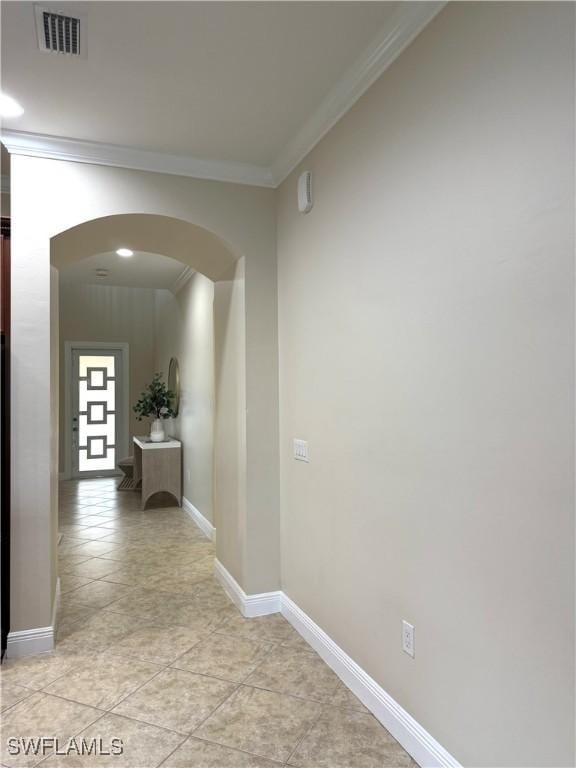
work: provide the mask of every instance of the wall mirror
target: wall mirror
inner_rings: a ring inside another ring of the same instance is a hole
[[[169,364],[168,379],[168,389],[175,394],[172,403],[172,408],[176,417],[179,413],[180,393],[180,381],[179,364],[177,358],[172,357]]]

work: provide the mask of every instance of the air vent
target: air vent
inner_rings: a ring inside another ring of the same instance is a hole
[[[73,16],[43,7],[35,6],[36,27],[39,50],[61,54],[80,57],[83,53],[81,43],[81,20],[79,16]]]

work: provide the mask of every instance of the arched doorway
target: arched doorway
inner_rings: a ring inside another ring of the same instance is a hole
[[[144,213],[127,213],[105,216],[78,224],[52,237],[50,245],[50,258],[52,266],[59,268],[96,254],[115,250],[120,243],[133,250],[160,254],[177,260],[216,281],[233,272],[235,264],[241,256],[234,248],[217,235],[205,228],[185,220],[164,215]]]
[[[279,557],[276,276],[273,192],[265,190],[137,171],[22,156],[12,156],[12,210],[14,262],[18,265],[13,274],[13,387],[16,394],[12,408],[14,473],[13,496],[13,603],[12,627],[14,655],[47,650],[52,646],[56,584],[56,495],[58,483],[57,406],[58,376],[57,291],[57,263],[85,254],[82,229],[104,239],[104,218],[113,231],[126,215],[141,225],[150,242],[165,225],[170,226],[172,254],[192,258],[191,242],[196,244],[195,265],[215,279],[229,308],[243,318],[243,330],[227,338],[220,351],[220,363],[240,371],[231,390],[220,399],[232,415],[219,421],[225,430],[232,429],[231,439],[225,441],[220,487],[231,493],[215,508],[225,511],[226,520],[218,520],[217,558],[248,594],[277,590],[279,583]],[[231,454],[244,457],[231,473]],[[51,250],[54,245],[58,251],[52,265]]]
[[[245,366],[238,364],[245,353],[245,327],[243,315],[243,259],[224,241],[201,227],[173,217],[149,214],[119,214],[85,222],[53,237],[50,246],[51,265],[60,272],[59,291],[52,291],[52,313],[61,304],[60,322],[59,409],[53,404],[52,434],[59,432],[60,474],[71,478],[72,453],[77,458],[79,443],[72,438],[88,417],[72,418],[73,391],[71,359],[79,360],[76,348],[92,342],[92,353],[118,364],[122,355],[115,354],[112,339],[126,348],[126,402],[118,401],[110,420],[118,427],[122,419],[125,445],[106,451],[107,459],[94,461],[95,472],[73,473],[75,477],[93,478],[114,472],[116,459],[132,451],[132,436],[146,432],[135,420],[130,408],[145,382],[132,381],[142,377],[142,349],[150,350],[156,343],[159,301],[177,303],[187,291],[174,294],[165,290],[142,291],[133,302],[135,288],[115,286],[120,266],[129,265],[136,286],[139,281],[133,270],[150,271],[151,263],[181,265],[184,276],[188,271],[196,293],[210,285],[213,307],[211,329],[197,328],[212,337],[201,340],[213,350],[194,362],[210,371],[192,370],[187,358],[193,355],[192,335],[178,352],[185,376],[185,391],[190,391],[191,380],[202,380],[201,392],[196,391],[197,403],[187,403],[184,413],[169,424],[173,436],[182,440],[183,505],[213,530],[217,509],[225,513],[218,516],[223,543],[239,534],[236,515],[243,514],[243,499],[239,491],[244,487],[246,428],[240,403],[226,394],[245,390]],[[113,274],[95,286],[89,272],[83,274],[90,286],[65,281],[78,268],[99,263],[110,251]],[[121,244],[137,254],[129,263],[113,253]],[[186,331],[191,333],[190,325],[206,326],[207,322],[193,313],[185,321]],[[69,523],[83,521],[72,519],[59,530],[71,528],[79,538],[86,530]],[[153,364],[146,372],[146,384],[162,366]],[[57,551],[77,541],[73,535],[64,539]],[[66,502],[59,500],[60,524],[64,506],[70,506],[70,493]],[[107,427],[84,427],[84,431],[107,432]],[[232,539],[230,549],[240,552],[239,541]],[[226,519],[225,510],[234,509],[234,516]],[[97,525],[97,516],[84,517]],[[190,415],[204,413],[193,422]],[[110,301],[110,291],[115,292],[116,300]],[[162,345],[169,345],[171,340],[164,337]],[[128,312],[129,323],[121,322]],[[223,274],[229,279],[218,282]],[[108,483],[108,491],[116,487]]]

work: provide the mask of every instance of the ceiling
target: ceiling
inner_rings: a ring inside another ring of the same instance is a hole
[[[86,57],[70,57],[38,50],[32,1],[6,0],[1,5],[2,31],[1,87],[25,108],[24,115],[3,122],[3,132],[24,132],[17,137],[26,154],[35,154],[275,187],[441,8],[444,2],[202,2],[40,2],[41,7],[79,16]]]
[[[90,284],[124,286],[147,288],[162,288],[173,290],[176,285],[181,285],[183,276],[190,274],[191,270],[179,261],[162,255],[139,251],[135,251],[133,257],[125,258],[120,257],[114,252],[93,255],[60,269],[60,280],[67,284]],[[100,278],[96,274],[97,269],[108,269],[108,277]]]
[[[323,97],[388,20],[395,3],[377,2],[47,2],[40,5],[56,10],[79,13],[87,45],[87,58],[75,58],[43,52],[37,48],[33,2],[2,2],[2,89],[17,98],[26,111],[20,119],[6,120],[6,128],[142,148],[165,153],[269,165]]]

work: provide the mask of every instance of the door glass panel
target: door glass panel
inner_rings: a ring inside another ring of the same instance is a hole
[[[79,471],[101,471],[114,469],[115,465],[115,449],[112,448],[107,450],[105,458],[87,458],[85,451],[79,450]]]
[[[81,355],[79,362],[79,375],[82,379],[87,376],[88,368],[104,369],[108,375],[113,377],[115,374],[115,357],[112,355]]]
[[[80,438],[79,443],[80,446],[87,447],[87,437],[106,437],[108,445],[115,445],[115,415],[113,414],[108,416],[105,424],[91,424],[87,423],[87,416],[80,414],[79,421],[79,434]]]
[[[106,385],[105,380],[106,372],[104,369],[92,368],[88,368],[88,389],[92,390],[97,389],[104,389]]]
[[[108,411],[115,411],[115,380],[108,379],[107,384],[105,389],[91,389],[88,384],[87,380],[79,380],[79,403],[80,413],[87,412],[89,403],[105,404]]]
[[[113,470],[116,462],[116,368],[114,355],[80,354],[78,360],[78,468],[79,472]]]

